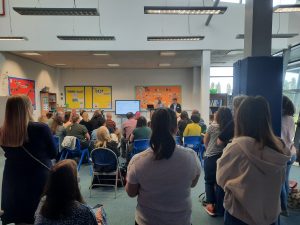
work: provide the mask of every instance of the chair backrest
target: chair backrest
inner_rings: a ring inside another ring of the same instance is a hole
[[[97,148],[93,150],[92,149],[91,156],[92,162],[94,166],[94,168],[97,167],[107,167],[116,169],[118,165],[118,160],[117,156],[112,150],[105,148]]]
[[[181,137],[180,136],[176,136],[175,139],[177,145],[181,145]]]
[[[137,140],[134,140],[133,147],[133,154],[136,154],[141,152],[145,150],[150,147],[150,140],[148,139],[141,139]]]
[[[187,147],[191,148],[195,150],[199,150],[201,146],[202,138],[201,136],[185,136],[184,139],[184,146]]]

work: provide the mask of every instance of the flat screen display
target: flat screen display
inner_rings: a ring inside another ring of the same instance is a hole
[[[138,100],[115,100],[115,114],[118,115],[125,115],[129,112],[136,113],[134,112],[140,111],[140,101]]]

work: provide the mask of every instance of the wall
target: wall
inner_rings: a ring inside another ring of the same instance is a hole
[[[42,88],[46,86],[50,88],[50,92],[58,93],[58,81],[56,73],[57,73],[56,69],[51,67],[22,58],[11,54],[5,53],[0,53],[0,72],[1,78],[5,76],[10,76],[14,77],[25,78],[35,80],[36,94],[36,109],[34,112],[34,118],[36,119],[40,114],[40,97],[39,93]],[[6,82],[2,79],[0,79],[0,96],[4,96],[8,95],[8,89],[7,80]]]
[[[300,13],[291,13],[289,19],[289,33],[299,33],[299,35],[293,38],[289,39],[289,44],[293,45],[298,44],[300,43],[300,27],[299,23],[300,19]]]
[[[193,72],[192,68],[190,69],[167,69],[145,70],[130,70],[108,69],[104,70],[99,69],[93,70],[77,70],[65,69],[61,70],[60,90],[64,93],[64,86],[71,85],[105,85],[112,86],[113,100],[113,111],[114,109],[114,101],[116,100],[135,99],[135,86],[142,85],[182,85],[182,95],[183,99],[182,104],[184,110],[191,110],[192,108]],[[150,115],[144,114],[148,117]]]

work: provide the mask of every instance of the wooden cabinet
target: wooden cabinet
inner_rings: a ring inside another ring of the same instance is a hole
[[[56,112],[57,110],[57,97],[56,93],[42,92],[40,92],[41,108],[41,114],[45,114],[50,111],[51,112]]]

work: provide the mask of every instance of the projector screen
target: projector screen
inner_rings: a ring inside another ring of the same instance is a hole
[[[115,100],[115,114],[118,115],[125,115],[129,112],[136,113],[134,112],[140,111],[140,101],[138,100]]]

